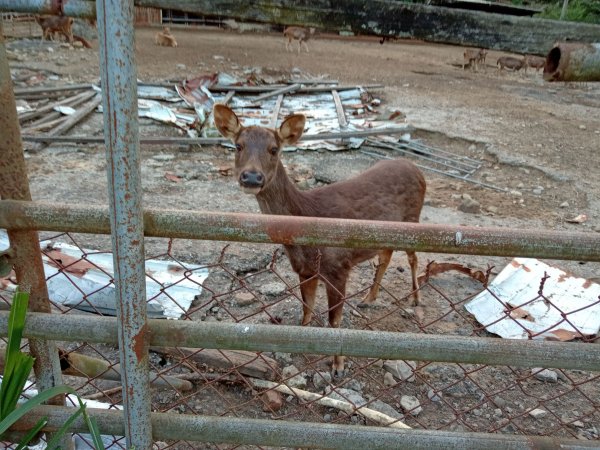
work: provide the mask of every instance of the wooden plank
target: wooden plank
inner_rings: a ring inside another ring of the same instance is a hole
[[[301,88],[301,84],[296,83],[289,86],[272,91],[258,96],[251,101],[258,102],[264,100],[271,97],[293,92]]]
[[[48,112],[53,111],[54,107],[59,106],[72,106],[88,100],[96,94],[93,90],[88,92],[83,92],[75,95],[56,102],[54,102],[36,109],[35,111],[30,112],[19,115],[19,121],[22,122],[30,120]]]
[[[348,127],[348,123],[346,119],[344,109],[339,96],[338,92],[335,89],[331,91],[334,101],[338,118],[339,126],[340,124],[340,129],[344,129]]]
[[[220,102],[225,105],[226,105],[229,103],[236,93],[234,90],[230,90],[226,95],[224,99]]]
[[[52,92],[60,92],[78,90],[86,90],[92,88],[93,84],[72,84],[74,85],[69,85],[46,87],[24,88],[18,88],[14,89],[15,96],[19,96],[37,94],[42,94]]]
[[[269,127],[274,129],[277,125],[277,121],[279,114],[284,95],[280,94],[277,99],[271,118],[269,125]]]
[[[233,90],[239,93],[251,93],[270,92],[288,85],[272,85],[250,86],[220,85],[216,84],[208,89],[212,92],[226,92]],[[360,86],[352,85],[344,85],[336,86],[337,91],[357,89],[360,88],[373,90],[374,89],[380,89],[384,88],[384,85],[378,84],[369,84]],[[331,91],[331,86],[313,86],[309,87],[301,87],[294,92],[298,93],[306,93],[327,92]]]
[[[414,127],[408,125],[400,127],[387,128],[342,132],[323,133],[310,135],[303,135],[299,141],[342,139],[353,137],[363,137],[379,135],[384,135],[405,134],[403,133],[414,131]],[[148,145],[215,145],[229,141],[229,139],[223,138],[190,138],[168,137],[141,137],[140,143]],[[48,143],[55,142],[88,143],[104,143],[104,137],[78,136],[27,135],[23,135],[21,140],[31,142],[44,142]]]
[[[181,347],[151,347],[151,350],[163,354],[167,354],[172,357],[181,357],[182,359],[191,360],[199,364],[206,364],[207,366],[219,369],[234,370],[245,375],[257,378],[269,380],[273,380],[277,377],[275,370],[279,368],[279,364],[273,359],[259,353],[239,350],[196,349]]]

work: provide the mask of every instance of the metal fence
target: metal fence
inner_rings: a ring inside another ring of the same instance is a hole
[[[492,323],[478,322],[464,308],[477,291],[488,291],[504,310],[499,320],[519,323],[518,310],[539,300],[560,317],[555,324],[574,325],[573,315],[592,310],[597,302],[579,311],[566,312],[546,293],[542,276],[538,293],[517,305],[507,305],[489,288],[485,269],[459,291],[444,283],[444,275],[424,277],[421,288],[425,307],[409,305],[409,284],[405,276],[390,270],[381,284],[381,297],[374,308],[359,308],[357,304],[373,283],[368,279],[352,279],[346,295],[342,329],[325,328],[327,309],[319,302],[311,327],[295,327],[302,308],[298,282],[285,257],[274,251],[250,272],[235,266],[228,257],[231,247],[225,246],[218,259],[190,266],[173,248],[178,239],[201,239],[345,246],[349,243],[366,248],[391,248],[486,255],[515,255],[600,261],[600,238],[593,234],[494,229],[227,214],[141,210],[141,201],[132,25],[133,2],[97,1],[108,169],[110,208],[31,203],[5,48],[0,41],[0,140],[3,146],[0,168],[0,227],[8,229],[15,283],[31,292],[32,308],[26,330],[31,352],[36,356],[36,385],[40,390],[65,381],[87,398],[104,403],[108,410],[90,409],[113,448],[218,448],[242,446],[357,448],[535,448],[542,446],[597,447],[600,418],[599,392],[600,349],[585,332],[575,333],[576,342],[553,342],[536,339],[536,332],[523,341],[493,338],[486,329]],[[145,268],[144,235],[165,238],[151,259],[166,262],[171,278],[166,282]],[[69,413],[58,398],[54,406],[43,406],[19,423],[23,428],[48,415],[48,430],[64,422]],[[59,278],[80,293],[71,303],[48,302],[48,288]],[[112,233],[112,249],[85,249],[76,233]],[[171,304],[180,321],[148,319],[148,311],[159,297]],[[116,318],[103,316],[94,300],[106,290],[115,290]],[[328,360],[339,353],[347,356],[348,376],[331,380]],[[84,290],[77,281],[90,270],[104,275],[106,284]],[[174,291],[186,283],[203,290],[186,307]],[[96,260],[101,253],[114,256],[114,278]],[[64,242],[78,249],[81,256],[66,258],[59,250]],[[7,314],[0,312],[0,329],[6,333]],[[209,269],[210,278],[198,283],[198,273]],[[43,264],[53,267],[53,274],[45,277]],[[156,294],[148,290],[149,282],[159,287]],[[42,246],[36,230],[44,230]],[[72,429],[84,433],[81,422]],[[9,295],[0,297],[8,305]]]

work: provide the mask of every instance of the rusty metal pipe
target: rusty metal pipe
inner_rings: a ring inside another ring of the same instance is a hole
[[[96,16],[95,1],[77,0],[62,1],[58,0],[0,0],[0,11],[6,11],[27,13],[42,14],[63,15],[72,17],[95,18]]]
[[[2,19],[0,19],[0,198],[31,201],[31,197],[25,160],[23,152],[15,99],[6,50],[3,32]],[[32,230],[8,230],[8,237],[15,256],[11,262],[16,274],[17,281],[22,290],[30,294],[29,308],[33,311],[50,313],[50,307],[37,231]],[[62,378],[58,353],[55,343],[44,338],[29,340],[32,355],[35,357],[34,369],[39,389],[43,390],[62,384]],[[64,396],[57,396],[49,402],[58,405],[64,404]]]
[[[587,44],[577,43],[557,43],[550,51],[547,56],[543,74],[544,81],[600,81],[600,43]]]
[[[249,444],[278,447],[324,448],[351,450],[361,450],[366,448],[374,450],[400,449],[423,450],[455,450],[470,449],[489,450],[493,449],[516,450],[544,449],[549,450],[569,449],[578,450],[597,448],[597,441],[589,440],[563,439],[553,436],[549,437],[467,432],[436,431],[411,429],[407,430],[374,426],[358,426],[278,420],[255,419],[166,413],[151,413],[155,439],[166,440],[184,439],[191,441],[238,444]],[[34,409],[16,424],[13,429],[28,429],[44,416],[48,418],[46,429],[58,429],[73,412],[72,408],[42,407]],[[88,414],[97,421],[99,429],[106,434],[123,435],[123,414],[117,411],[88,408]],[[71,425],[71,431],[87,432],[85,422],[80,418]]]
[[[194,211],[146,209],[144,213],[145,236],[191,239],[289,244],[294,245],[374,248],[410,249],[421,252],[428,252],[498,256],[522,256],[557,259],[588,261],[600,261],[600,234],[593,233],[478,227],[337,219]],[[17,230],[39,230],[106,234],[110,232],[107,207],[35,203],[4,200],[0,202],[0,227]]]
[[[135,60],[134,0],[97,0],[97,24],[99,40],[99,54],[106,153],[110,220],[114,267],[116,307],[118,322],[119,354],[122,371],[124,405],[127,448],[148,449],[152,448],[152,431],[150,419],[151,405],[149,386],[149,368],[145,261],[142,198],[137,92],[137,78]]]

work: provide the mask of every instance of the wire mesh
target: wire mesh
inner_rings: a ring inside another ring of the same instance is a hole
[[[599,374],[577,370],[441,363],[424,361],[387,361],[365,358],[347,358],[344,377],[331,377],[331,358],[324,355],[155,347],[150,352],[152,411],[184,414],[273,419],[341,424],[409,427],[417,429],[537,435],[583,439],[599,439]],[[260,253],[249,265],[240,264],[235,245],[224,245],[213,261],[191,263],[173,248],[186,248],[185,242],[157,238],[147,259],[167,261],[170,274],[176,274],[176,281],[162,282],[159,274],[147,270],[147,281],[160,284],[159,294],[149,296],[150,302],[160,295],[169,299],[181,315],[180,320],[296,325],[302,320],[302,303],[299,280],[280,248]],[[467,336],[494,337],[464,306],[479,293],[486,290],[506,309],[502,319],[518,322],[514,312],[532,302],[542,300],[548,309],[558,309],[553,299],[545,294],[546,277],[539,280],[539,294],[518,305],[507,305],[487,284],[499,271],[490,266],[471,277],[451,272],[421,277],[421,305],[412,306],[410,271],[404,273],[405,255],[397,251],[381,283],[379,297],[372,307],[361,307],[360,302],[371,286],[374,268],[369,261],[352,270],[346,291],[342,327],[355,329]],[[77,288],[78,299],[67,306],[50,295],[54,311],[63,314],[107,314],[95,306],[94,295],[112,287],[112,274],[96,263],[98,254],[111,255],[102,250],[87,251],[77,234],[46,235],[41,245],[45,261],[57,270],[47,281],[60,274]],[[59,342],[62,369],[67,383],[76,389],[83,398],[101,403],[107,408],[119,408],[122,402],[117,347],[83,342]],[[321,282],[311,326],[328,327],[326,294]],[[190,442],[183,435],[180,441],[155,443],[156,448],[237,448],[217,443]],[[186,281],[196,286],[197,293],[188,308],[180,298],[176,288]],[[67,257],[57,250],[59,241],[80,249],[81,258]],[[105,437],[107,447],[126,448],[122,437]],[[574,312],[558,311],[562,322],[575,327]],[[95,278],[97,283],[82,287],[81,281],[93,272],[105,276]],[[574,339],[584,345],[592,345],[597,337],[581,334]],[[11,300],[9,291],[3,291],[0,299],[7,307]],[[200,284],[195,276],[205,269],[210,275]],[[600,300],[585,307],[591,312]],[[529,333],[529,339],[538,338],[540,333]],[[90,441],[84,434],[81,443]]]

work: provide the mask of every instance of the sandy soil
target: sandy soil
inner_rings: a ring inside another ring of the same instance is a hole
[[[139,78],[145,81],[178,80],[217,71],[236,73],[254,67],[266,76],[288,78],[294,74],[332,78],[346,84],[384,84],[384,89],[375,92],[386,109],[403,111],[416,136],[429,144],[483,161],[478,178],[513,192],[500,192],[427,172],[428,194],[422,222],[591,232],[600,233],[600,86],[596,84],[547,84],[538,72],[498,72],[493,63],[504,53],[489,51],[486,68],[476,73],[461,68],[463,48],[409,41],[387,42],[381,46],[375,38],[343,38],[323,34],[309,42],[310,53],[286,52],[282,35],[242,34],[211,29],[173,29],[179,46],[172,48],[154,46],[154,28],[136,29],[136,58]],[[552,404],[540,400],[549,393],[546,385],[524,374],[529,370],[490,367],[469,376],[467,366],[424,364],[417,384],[401,383],[398,390],[419,397],[426,408],[422,416],[406,419],[416,427],[552,434],[580,437],[581,431],[565,425],[571,407],[584,419],[586,430],[600,419],[579,390],[568,387],[588,375],[561,371],[568,375],[561,385],[552,385],[550,392],[567,391]],[[284,291],[298,282],[284,257],[279,258],[275,269],[270,266],[276,246],[232,244],[220,259],[223,242],[174,241],[171,257],[214,264],[204,292],[191,317],[197,320],[212,320],[297,323],[301,309],[294,295],[272,297],[260,289],[269,283],[284,283]],[[241,193],[232,178],[219,174],[222,167],[232,166],[231,155],[225,148],[162,148],[154,146],[141,148],[145,206],[244,212],[259,212],[254,199]],[[458,305],[481,289],[479,284],[455,275],[441,276],[435,289],[424,290],[424,307],[408,308],[403,298],[409,290],[408,277],[396,270],[406,266],[405,256],[398,251],[384,280],[381,305],[366,312],[349,305],[345,312],[344,326],[383,330],[420,331],[467,335],[483,333]],[[103,147],[54,145],[28,157],[33,196],[37,200],[99,204],[106,203]],[[91,50],[52,46],[53,52],[15,40],[8,48],[25,56],[14,67],[50,69],[63,80],[96,81],[98,77],[97,42]],[[370,157],[354,152],[296,152],[283,155],[291,172],[314,181],[342,179],[374,163]],[[217,396],[198,391],[216,412],[263,417],[260,401],[245,389],[232,391],[220,385]],[[382,386],[377,366],[359,361],[349,363],[363,387],[374,399],[384,391],[393,405],[400,394]],[[421,267],[429,260],[460,262],[481,270],[492,264],[496,274],[510,259],[422,254]],[[372,266],[363,263],[353,274],[348,288],[350,304],[355,304],[372,280]],[[314,420],[332,420],[325,408],[301,409],[288,402],[281,416]],[[262,307],[240,305],[233,291],[242,287],[262,294]],[[558,263],[583,277],[597,277],[599,264],[572,262]],[[296,364],[311,373],[327,368],[324,359],[293,357]],[[76,134],[101,134],[101,118],[98,114],[72,131]],[[558,412],[534,423],[525,412],[539,403]],[[462,194],[468,194],[482,205],[479,213],[469,214],[458,210]],[[77,235],[78,244],[109,250],[108,238]],[[455,386],[445,402],[437,403],[427,396],[428,390]],[[173,131],[142,120],[141,133],[175,135]],[[166,252],[165,240],[148,239],[148,253],[159,254]],[[166,395],[157,400],[157,408],[166,409],[181,402]],[[598,381],[585,383],[582,390],[594,398]],[[581,214],[587,215],[587,222],[573,225],[566,220]],[[199,401],[182,403],[193,412],[203,411]],[[165,178],[166,173],[176,174],[182,181],[176,183]],[[482,394],[473,394],[473,382]],[[240,397],[249,402],[239,407]],[[559,411],[565,406],[567,418]],[[334,415],[333,420],[346,421]]]

